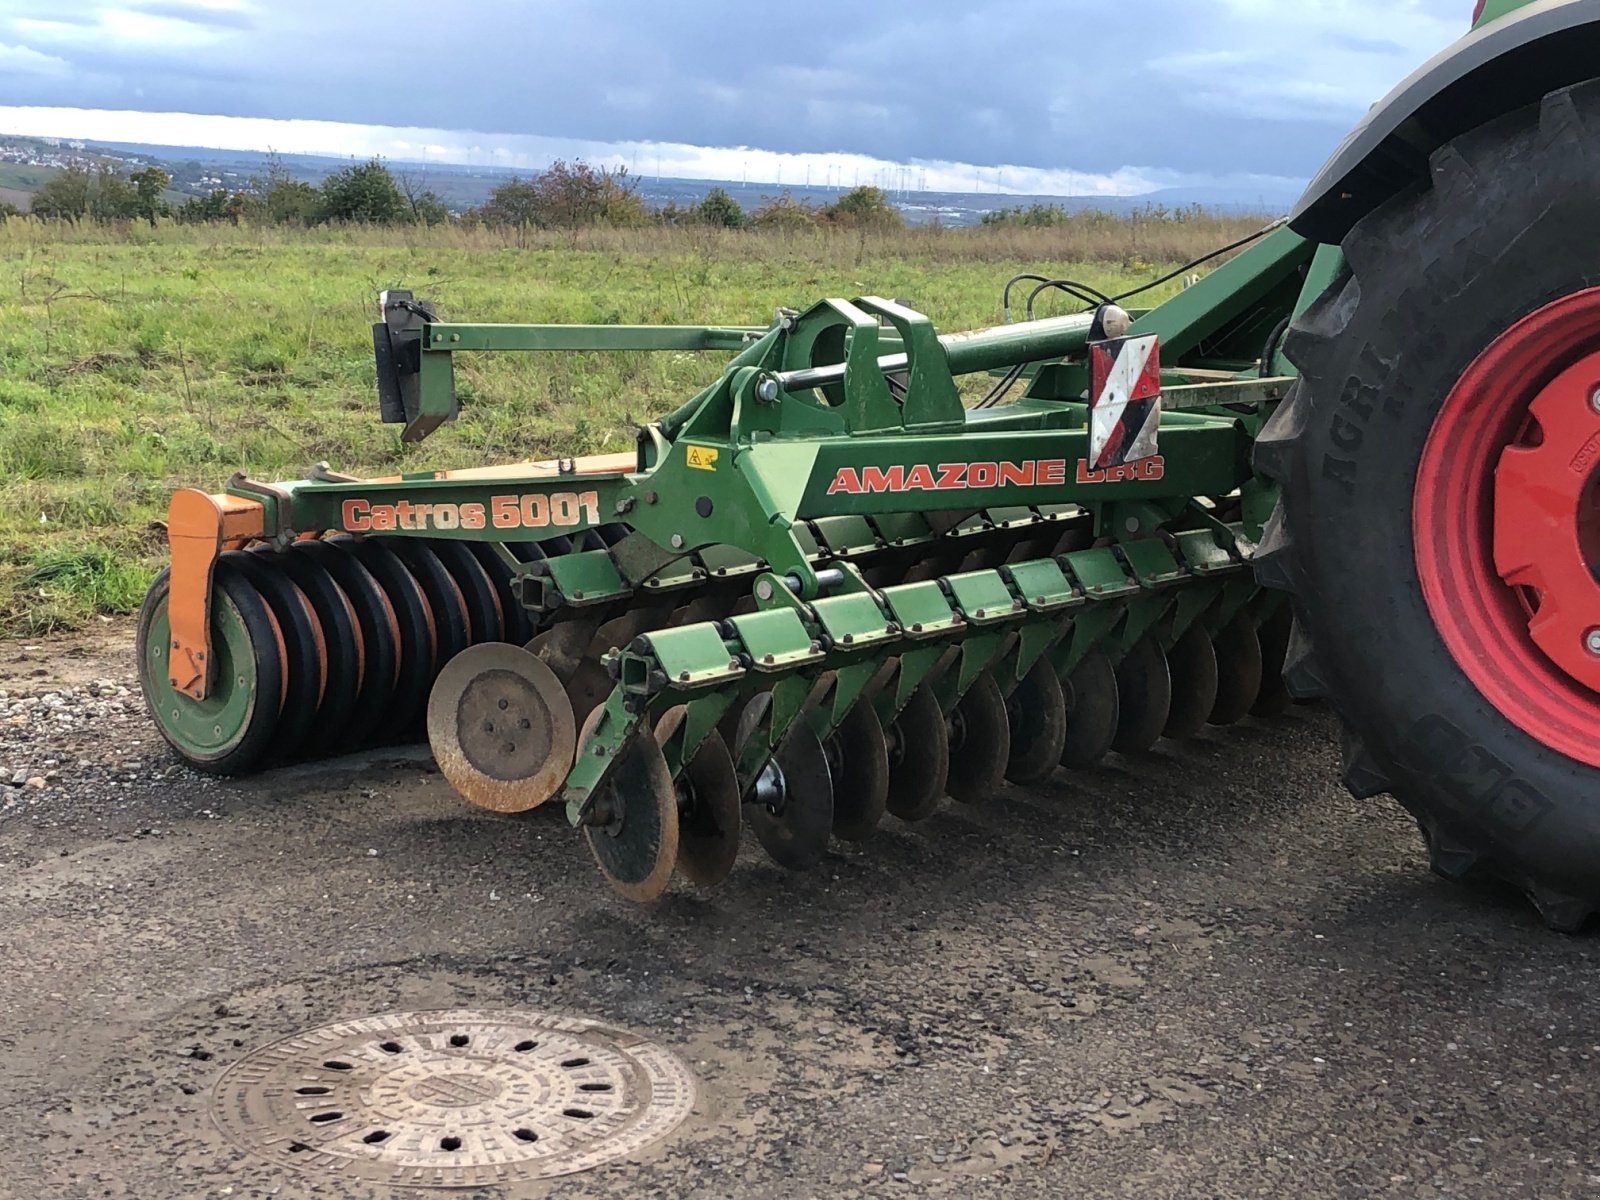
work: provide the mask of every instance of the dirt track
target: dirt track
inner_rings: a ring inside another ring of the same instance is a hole
[[[130,699],[79,690],[62,718],[5,718],[19,697],[104,680],[131,687],[120,625],[68,655],[75,642],[0,645],[0,779],[56,771],[46,786],[0,789],[0,1122],[0,1197],[10,1198],[394,1195],[270,1168],[231,1147],[209,1121],[208,1089],[249,1048],[324,1022],[398,1009],[528,1007],[589,1016],[654,1037],[680,1053],[702,1080],[699,1107],[674,1136],[637,1160],[509,1196],[929,1196],[1600,1195],[1597,943],[1548,935],[1518,899],[1456,889],[1428,876],[1409,822],[1390,804],[1354,804],[1336,785],[1335,731],[1327,713],[1308,709],[997,798],[983,809],[949,807],[914,830],[892,821],[868,847],[837,850],[815,875],[788,876],[748,849],[730,883],[705,896],[677,885],[660,907],[641,911],[613,898],[558,812],[501,820],[460,803],[421,754],[395,754],[223,783],[176,769]]]

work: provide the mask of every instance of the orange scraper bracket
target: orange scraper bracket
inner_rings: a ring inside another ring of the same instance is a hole
[[[220,553],[264,536],[264,507],[260,502],[223,495],[213,495],[193,488],[176,491],[169,504],[168,527],[171,561],[168,609],[170,632],[169,677],[174,688],[195,700],[206,699],[210,677],[210,613],[214,566]]]

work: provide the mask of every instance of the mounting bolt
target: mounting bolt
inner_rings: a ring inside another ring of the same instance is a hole
[[[685,540],[681,534],[676,534],[671,535],[670,542],[673,549],[682,549],[685,544]]]
[[[767,579],[763,579],[758,581],[755,587],[755,592],[758,599],[762,601],[770,601],[773,597],[775,593],[775,588],[771,580]]]
[[[1600,412],[1600,386],[1598,386],[1590,393],[1590,405],[1595,411]]]
[[[617,515],[622,515],[631,511],[635,506],[635,500],[628,496],[627,498],[619,499],[614,506],[614,510]]]
[[[678,678],[680,682],[686,683],[690,681],[691,675],[689,671],[685,670],[680,672]]]
[[[778,382],[775,378],[768,376],[758,380],[755,389],[756,398],[763,403],[774,403],[779,399],[780,391]]]
[[[1585,641],[1586,647],[1590,653],[1600,657],[1600,628],[1595,628],[1588,631],[1585,637]]]

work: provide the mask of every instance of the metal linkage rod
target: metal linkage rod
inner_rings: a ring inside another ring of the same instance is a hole
[[[944,335],[937,340],[944,350],[951,375],[959,376],[1061,357],[1085,349],[1094,319],[1092,312],[1008,325],[976,331]],[[776,374],[775,378],[784,391],[793,392],[842,382],[846,371],[843,363]],[[886,375],[905,370],[909,364],[908,354],[901,353],[879,357],[877,367]]]

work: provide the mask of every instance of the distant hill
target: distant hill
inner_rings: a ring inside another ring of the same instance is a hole
[[[1281,213],[1297,199],[1293,188],[1208,188],[1165,190],[1133,197],[1028,195],[894,191],[889,196],[910,223],[961,226],[978,224],[987,212],[1036,204],[1057,205],[1072,211],[1093,210],[1127,213],[1153,204],[1170,208],[1197,205],[1228,213]],[[123,161],[133,168],[156,162],[173,177],[173,195],[204,195],[217,188],[242,189],[275,158],[296,177],[315,184],[353,161],[329,156],[118,142],[83,143],[83,155]],[[700,201],[711,188],[722,187],[747,211],[782,193],[818,206],[833,202],[848,188],[669,178],[637,175],[640,194],[651,208],[673,203],[684,206]],[[390,170],[431,191],[459,211],[483,203],[495,187],[514,176],[529,177],[536,171],[387,160]],[[48,170],[0,161],[0,196],[26,209],[25,197],[48,177]],[[0,155],[10,145],[38,140],[0,136]]]

